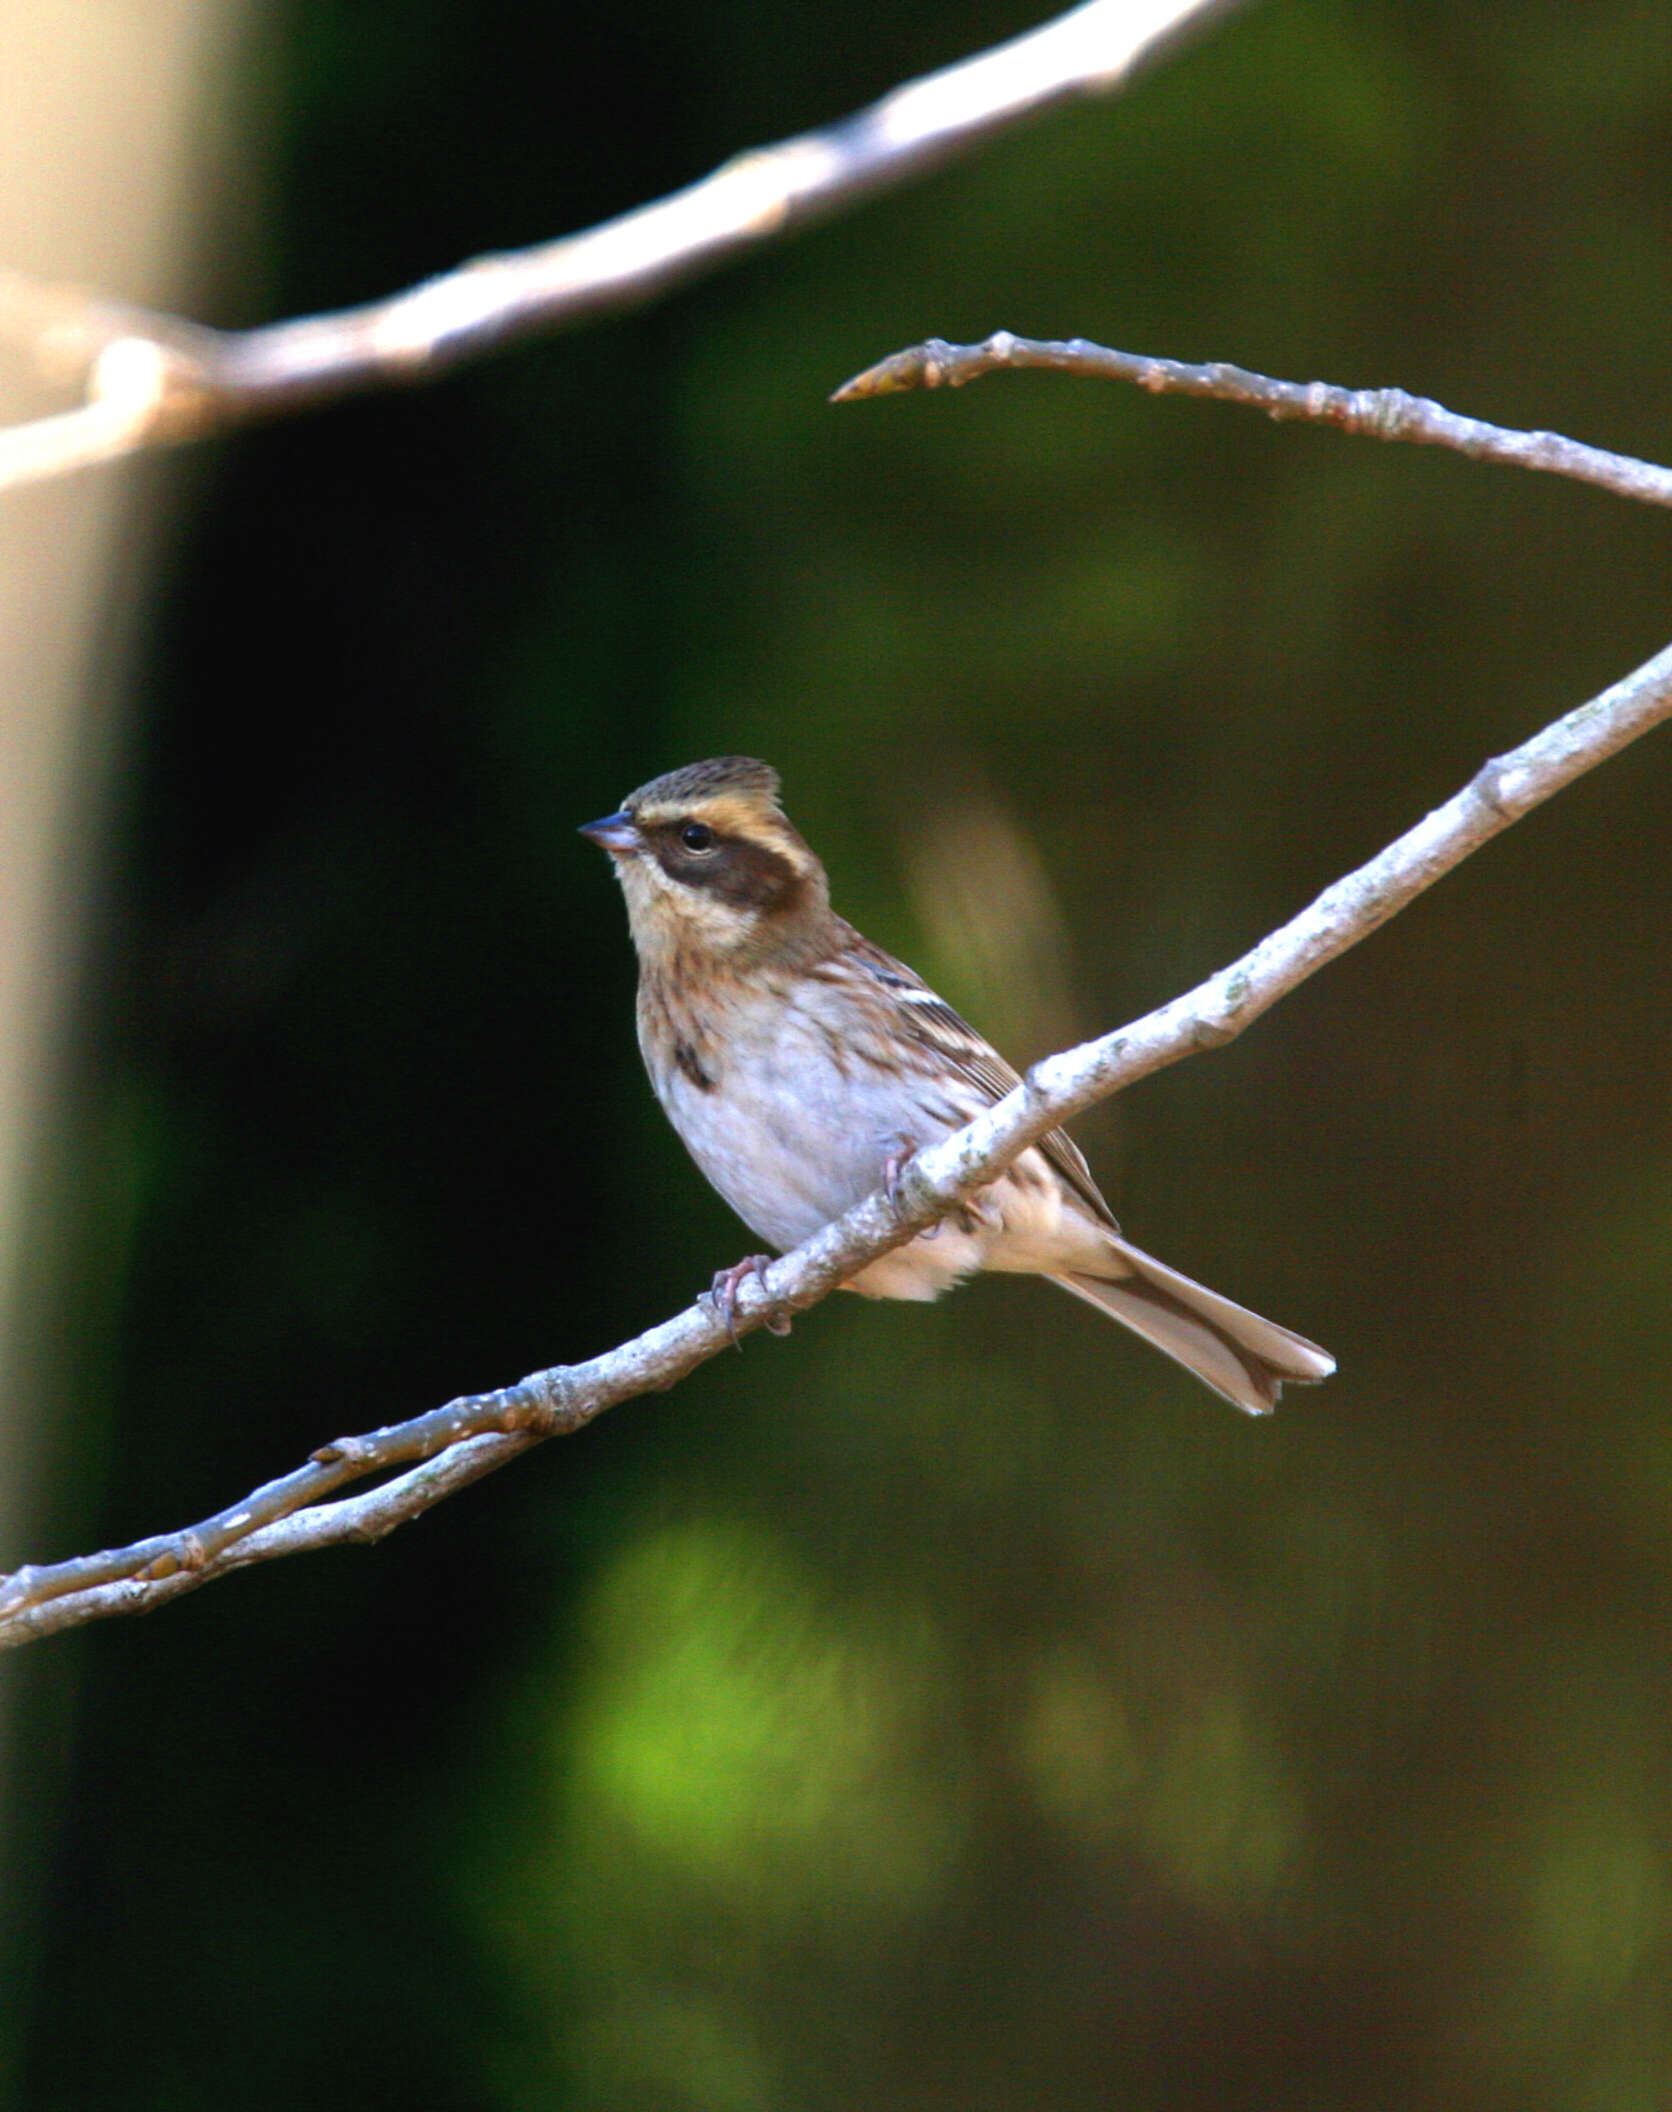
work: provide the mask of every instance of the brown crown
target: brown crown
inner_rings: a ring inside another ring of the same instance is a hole
[[[636,816],[647,810],[685,807],[723,793],[739,794],[765,805],[776,805],[780,786],[779,774],[767,763],[750,757],[732,756],[700,761],[657,777],[630,794],[623,803],[625,812]]]

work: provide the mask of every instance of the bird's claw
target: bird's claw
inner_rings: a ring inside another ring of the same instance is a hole
[[[902,1186],[902,1176],[905,1168],[917,1151],[917,1139],[905,1133],[898,1133],[889,1140],[890,1146],[883,1162],[882,1185],[887,1200],[898,1215],[905,1207]]]
[[[724,1324],[734,1347],[742,1349],[736,1326],[738,1297],[744,1282],[752,1275],[764,1286],[765,1273],[773,1257],[763,1254],[753,1254],[729,1267],[716,1272],[709,1291],[703,1294],[703,1300]],[[763,1323],[772,1334],[783,1336],[791,1331],[791,1318],[786,1312],[775,1312],[764,1316]]]
[[[897,1133],[891,1141],[892,1146],[884,1160],[882,1185],[886,1198],[897,1215],[903,1214],[906,1204],[903,1188],[903,1172],[918,1149],[916,1138],[904,1133]],[[923,1242],[933,1241],[939,1234],[940,1224],[938,1220],[923,1229],[916,1237]]]

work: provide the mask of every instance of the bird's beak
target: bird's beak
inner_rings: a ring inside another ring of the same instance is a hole
[[[582,826],[578,833],[613,855],[625,855],[635,853],[643,848],[643,839],[631,817],[623,810]]]

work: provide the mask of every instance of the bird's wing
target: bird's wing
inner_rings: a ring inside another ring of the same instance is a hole
[[[886,989],[896,1003],[903,1028],[909,1037],[974,1088],[986,1105],[995,1104],[1021,1082],[1016,1070],[908,967],[854,931],[852,953],[859,965]],[[1096,1185],[1083,1154],[1063,1130],[1057,1128],[1041,1139],[1038,1148],[1103,1226],[1118,1233],[1120,1228]]]

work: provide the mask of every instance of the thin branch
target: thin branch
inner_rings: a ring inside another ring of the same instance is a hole
[[[1436,402],[1394,388],[1353,390],[1321,382],[1303,384],[1272,379],[1226,363],[1195,365],[1110,349],[1084,340],[1038,341],[999,331],[977,345],[955,346],[935,338],[893,354],[841,385],[829,400],[839,403],[915,389],[958,388],[995,371],[1035,369],[1131,383],[1153,393],[1215,398],[1260,409],[1274,420],[1315,422],[1373,438],[1444,447],[1471,457],[1574,478],[1647,503],[1672,507],[1672,469],[1582,444],[1554,432],[1507,429],[1451,412]]]
[[[1232,1040],[1282,996],[1371,932],[1513,822],[1672,714],[1672,645],[1635,672],[1479,771],[1456,795],[1235,962],[1192,991],[1117,1032],[1037,1063],[1013,1092],[964,1129],[908,1162],[898,1209],[876,1193],[744,1285],[737,1301],[739,1335],[809,1308],[871,1261],[976,1192],[1046,1131],[1170,1062]],[[147,1611],[236,1567],[316,1548],[376,1539],[546,1437],[574,1431],[614,1404],[671,1385],[728,1345],[729,1331],[702,1301],[637,1338],[588,1362],[541,1371],[502,1391],[463,1399],[409,1421],[322,1447],[309,1463],[194,1528],[0,1579],[0,1648],[100,1618]],[[394,1477],[350,1499],[319,1500],[355,1479],[394,1473]]]
[[[1073,99],[1108,94],[1242,0],[1088,0],[1032,32],[900,88],[839,124],[739,156],[681,192],[585,232],[516,253],[484,256],[385,301],[231,334],[0,272],[0,333],[29,339],[48,368],[84,381],[80,407],[0,432],[0,491],[157,445],[326,402],[356,390],[427,380],[509,341],[637,307],[735,257],[947,164],[1029,119]]]

